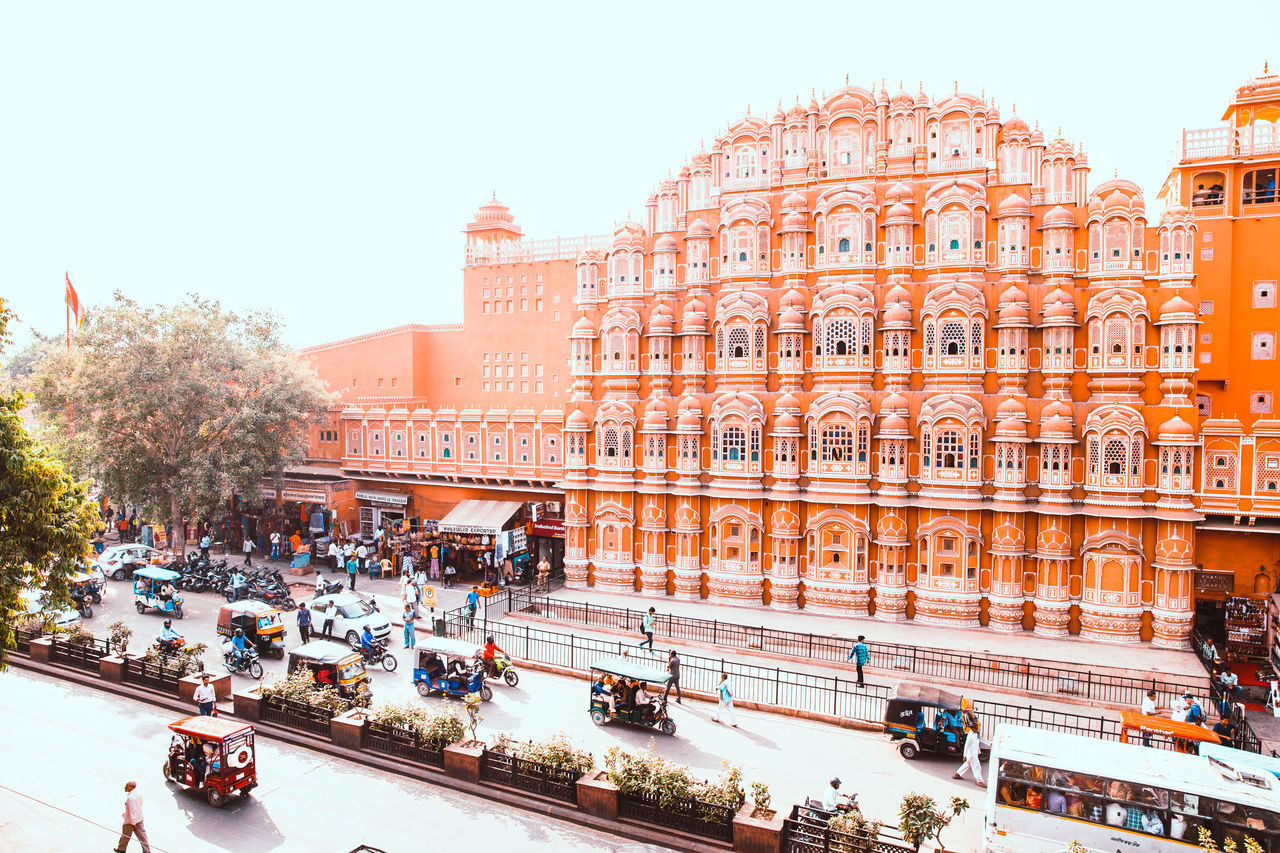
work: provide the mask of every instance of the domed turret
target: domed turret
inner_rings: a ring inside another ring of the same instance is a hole
[[[1163,424],[1158,431],[1157,442],[1193,442],[1195,438],[1195,432],[1192,426],[1178,415],[1175,416]]]
[[[1071,211],[1061,205],[1055,205],[1045,216],[1042,224],[1042,228],[1046,228],[1075,227],[1075,221]]]
[[[654,249],[654,253],[669,253],[673,254],[678,252],[679,247],[675,238],[670,234],[664,234],[655,242]]]
[[[993,437],[996,441],[1003,440],[1016,440],[1026,438],[1027,434],[1026,426],[1021,420],[1014,418],[1007,418],[998,422],[996,431]]]
[[[1179,322],[1196,322],[1196,308],[1180,295],[1175,294],[1172,298],[1166,301],[1160,310],[1158,323]]]
[[[1016,397],[1009,396],[999,404],[996,411],[997,420],[1015,419],[1020,420],[1025,420],[1027,416],[1025,405]]]
[[[793,415],[787,412],[784,412],[776,416],[774,424],[774,432],[778,433],[799,434],[799,420]]]
[[[590,421],[581,409],[574,409],[566,419],[565,428],[570,431],[587,431],[590,427]]]
[[[1059,287],[1052,292],[1046,297],[1042,313],[1044,322],[1048,324],[1068,324],[1074,322],[1075,314],[1074,302],[1069,294]]]
[[[648,430],[661,431],[667,429],[668,417],[668,412],[660,399],[653,399],[646,407],[643,422],[643,429]]]
[[[1030,216],[1031,212],[1030,203],[1020,195],[1016,193],[1009,196],[1000,203],[997,209],[996,218],[1001,218],[1009,216]]]
[[[570,337],[575,339],[588,338],[595,338],[597,334],[597,329],[594,323],[586,316],[581,316],[573,325]]]
[[[687,239],[710,239],[712,236],[712,231],[709,225],[699,216],[689,227],[687,235]]]

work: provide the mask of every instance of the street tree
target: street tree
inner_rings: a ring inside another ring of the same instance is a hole
[[[309,431],[331,399],[310,367],[280,342],[280,322],[273,313],[237,314],[193,294],[175,305],[141,305],[117,292],[112,303],[94,309],[94,323],[77,335],[73,348],[44,360],[32,383],[41,421],[49,423],[60,453],[80,472],[91,477],[116,501],[135,504],[169,519],[176,537],[181,536],[184,516],[196,518],[224,503],[237,490],[244,495],[257,495],[262,478],[279,478],[287,467],[303,459]]]
[[[22,415],[26,400],[23,393],[3,390],[0,394],[0,670],[5,666],[6,650],[14,646],[14,630],[26,609],[22,597],[23,590],[43,584],[52,604],[64,604],[68,601],[67,578],[77,570],[78,561],[84,557],[95,520],[87,484],[73,481],[50,450],[30,436]],[[10,340],[6,331],[13,314],[0,299],[0,368],[5,344]]]

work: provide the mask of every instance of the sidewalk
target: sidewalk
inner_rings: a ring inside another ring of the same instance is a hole
[[[662,613],[796,632],[852,638],[865,634],[869,641],[928,647],[963,653],[1003,655],[1059,664],[1112,667],[1135,671],[1140,676],[1153,673],[1204,680],[1204,668],[1192,652],[1155,648],[1148,644],[1121,646],[1085,641],[1075,637],[1057,639],[1038,636],[1031,633],[1003,634],[985,629],[967,629],[926,625],[910,621],[892,623],[864,617],[817,614],[803,610],[781,611],[762,606],[751,607],[682,601],[669,597],[656,598],[606,593],[593,589],[560,589],[552,593],[552,598],[643,611],[652,606]]]

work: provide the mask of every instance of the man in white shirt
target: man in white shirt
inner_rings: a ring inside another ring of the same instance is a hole
[[[368,549],[363,542],[354,550],[358,561],[358,570],[362,573],[366,572],[367,566]]]
[[[125,853],[130,837],[136,835],[141,845],[143,853],[150,853],[151,849],[144,827],[142,808],[143,803],[141,793],[136,790],[137,785],[136,781],[130,780],[125,784],[126,798],[124,811],[122,815],[123,820],[122,833],[115,849],[116,853]]]
[[[1170,701],[1171,720],[1185,723],[1189,706],[1188,696],[1179,696]]]
[[[1141,713],[1146,716],[1154,716],[1158,708],[1156,701],[1157,692],[1153,689],[1148,691],[1141,703]],[[1143,746],[1151,746],[1150,734],[1144,730],[1142,736]]]
[[[841,781],[838,777],[831,780],[824,796],[823,807],[826,811],[832,812],[848,810],[856,804],[856,796],[845,795],[839,791]]]
[[[339,570],[339,559],[341,552],[335,537],[330,540],[327,549],[327,555],[334,570]]]
[[[216,693],[214,687],[210,682],[210,675],[205,673],[202,677],[202,684],[196,687],[193,698],[198,706],[200,715],[212,716],[216,714]]]

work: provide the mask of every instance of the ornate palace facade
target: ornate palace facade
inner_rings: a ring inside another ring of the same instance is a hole
[[[975,97],[878,92],[847,86],[829,97],[739,122],[656,189],[643,222],[625,222],[610,238],[530,244],[495,199],[467,226],[466,328],[481,332],[519,311],[520,283],[538,280],[538,311],[554,312],[555,327],[535,346],[549,382],[522,404],[505,332],[480,351],[423,382],[413,398],[347,398],[343,468],[394,473],[424,489],[432,482],[506,484],[561,482],[568,583],[613,591],[954,625],[1176,647],[1187,646],[1193,615],[1198,532],[1210,504],[1222,524],[1253,529],[1222,547],[1261,561],[1260,584],[1274,583],[1279,495],[1262,459],[1280,458],[1280,422],[1232,411],[1247,393],[1227,386],[1231,369],[1268,398],[1279,381],[1273,362],[1229,353],[1231,326],[1214,341],[1207,327],[1242,310],[1216,291],[1238,289],[1242,271],[1231,264],[1261,232],[1236,239],[1216,224],[1218,258],[1204,279],[1206,217],[1261,216],[1274,244],[1280,233],[1274,185],[1280,91],[1274,77],[1251,81],[1232,104],[1247,103],[1248,151],[1241,151],[1235,113],[1216,145],[1194,136],[1164,189],[1165,211],[1153,221],[1137,185],[1117,178],[1091,187],[1084,152]],[[1260,335],[1274,350],[1276,318],[1254,314]],[[1271,196],[1253,161],[1271,163]]]

